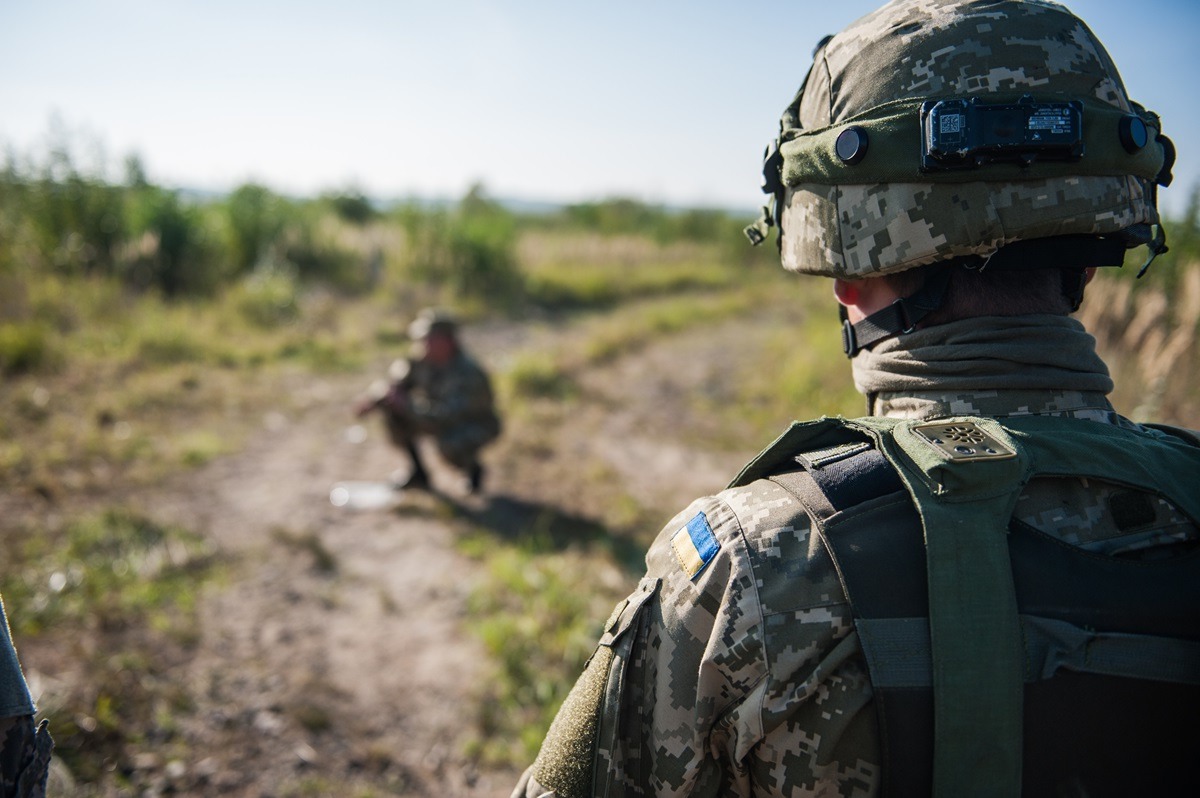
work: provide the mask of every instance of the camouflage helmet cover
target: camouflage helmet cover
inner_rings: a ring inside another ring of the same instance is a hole
[[[782,262],[788,270],[835,277],[858,278],[896,272],[956,256],[989,254],[1014,241],[1075,234],[1104,235],[1158,222],[1153,182],[1169,163],[1157,116],[1130,102],[1112,59],[1086,25],[1063,6],[1047,0],[894,0],[819,45],[808,77],[781,120],[774,215],[780,226]],[[1075,163],[989,164],[963,172],[926,174],[918,168],[920,102],[928,100],[977,97],[986,102],[1014,102],[1026,94],[1043,101],[1082,101],[1085,156]],[[852,122],[871,132],[865,159],[850,166],[835,155],[834,138]],[[1116,146],[1118,120],[1135,113],[1149,130],[1149,144],[1134,154]]]

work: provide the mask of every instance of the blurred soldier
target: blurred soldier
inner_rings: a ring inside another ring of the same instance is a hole
[[[383,411],[389,433],[394,444],[408,452],[412,466],[406,476],[393,480],[399,488],[427,489],[431,483],[416,443],[417,437],[428,436],[434,440],[441,455],[452,465],[466,475],[471,492],[477,492],[482,484],[484,469],[478,458],[479,449],[499,436],[500,426],[487,373],[463,350],[458,338],[456,321],[444,312],[427,309],[409,326],[408,333],[414,344],[415,357],[397,359],[389,368],[388,379],[374,382],[356,408],[359,417],[377,408]]]
[[[807,78],[784,116],[763,168],[772,202],[749,235],[760,242],[777,223],[785,268],[833,278],[856,385],[867,397],[869,417],[796,423],[718,495],[698,500],[667,525],[647,554],[647,576],[606,622],[598,646],[514,796],[549,796],[1200,795],[1200,439],[1185,430],[1136,424],[1118,415],[1106,398],[1113,386],[1091,336],[1071,317],[1096,266],[1121,266],[1127,248],[1165,249],[1156,207],[1156,185],[1167,185],[1174,153],[1156,115],[1129,101],[1113,62],[1088,28],[1064,7],[1044,0],[896,0],[821,43]]]
[[[13,646],[3,605],[0,602],[0,798],[43,798],[45,794],[53,745],[44,720],[39,728],[34,722],[34,706]]]

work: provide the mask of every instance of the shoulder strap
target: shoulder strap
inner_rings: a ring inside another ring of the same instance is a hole
[[[1007,529],[1020,488],[1035,475],[1093,477],[1165,496],[1190,518],[1200,519],[1200,494],[1194,489],[1200,469],[1200,449],[1181,440],[1157,438],[1111,425],[1066,418],[1027,416],[1006,419],[1004,425],[987,418],[951,418],[932,423],[863,418],[849,424],[871,434],[908,488],[922,518],[926,539],[935,712],[934,795],[954,795],[956,784],[976,784],[988,795],[1020,795],[1021,778],[1021,633],[1010,564]]]
[[[1029,676],[1021,655],[1026,648],[1045,649],[1046,627],[1018,616],[1009,552],[1008,524],[1021,487],[1034,475],[1090,476],[1165,495],[1190,517],[1200,517],[1200,501],[1189,488],[1200,471],[1200,449],[1177,439],[1163,439],[1094,422],[1028,416],[1005,426],[987,418],[950,419],[931,424],[883,419],[823,420],[819,439],[837,443],[791,458],[791,470],[770,477],[802,500],[831,552],[851,604],[873,682],[880,677],[892,688],[878,703],[885,746],[904,746],[905,735],[888,733],[888,708],[909,716],[930,712],[927,704],[899,704],[915,695],[904,688],[933,684],[933,725],[934,795],[958,795],[965,783],[986,796],[1021,794],[1022,684]],[[1094,634],[1078,628],[1071,634],[1088,636],[1089,667],[1101,672],[1185,682],[1179,675],[1197,666],[1196,645],[1142,637],[1132,655],[1133,637]],[[759,463],[779,471],[787,462],[786,433]],[[1158,645],[1175,658],[1163,668],[1146,670],[1146,643]],[[902,487],[911,500],[897,506],[884,497]],[[859,523],[839,528],[846,508],[855,508]],[[889,767],[906,760],[899,750],[886,752]],[[888,552],[885,558],[862,556],[867,549]],[[795,425],[791,443],[807,440]],[[920,594],[928,571],[928,603]],[[915,574],[918,589],[901,588]],[[902,518],[916,506],[920,520]],[[870,526],[870,546],[858,532]],[[872,588],[887,583],[887,596]],[[1066,627],[1053,627],[1058,638]]]
[[[1142,426],[1157,430],[1176,437],[1196,446],[1200,447],[1200,431],[1159,423],[1144,423]]]
[[[884,796],[929,794],[932,777],[933,702],[930,687],[930,652],[924,542],[920,517],[895,469],[870,442],[861,442],[838,453],[826,450],[794,456],[789,469],[769,478],[797,498],[811,517],[813,529],[830,555],[853,614],[855,628],[873,688],[873,700],[881,748],[881,789]]]
[[[794,470],[796,453],[854,443],[871,443],[871,437],[852,427],[842,418],[824,417],[810,422],[794,422],[774,441],[748,463],[730,483],[728,487],[739,487],[783,471]]]
[[[996,452],[956,464],[938,446],[912,429],[920,424],[889,419],[862,419],[854,425],[871,432],[885,457],[894,465],[916,505],[924,529],[933,671],[934,731],[933,794],[940,797],[959,795],[963,784],[971,784],[980,796],[1019,796],[1021,789],[1022,735],[1022,643],[1008,548],[1007,526],[1020,491],[1031,469],[1028,460],[997,422],[987,419],[974,419],[948,424],[935,440],[953,444],[952,434],[961,437],[966,450],[983,452],[966,444],[985,434],[988,449]]]

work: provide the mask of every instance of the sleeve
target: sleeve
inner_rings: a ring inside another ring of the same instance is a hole
[[[412,369],[411,362],[406,358],[399,358],[389,365],[387,377],[374,380],[360,396],[358,400],[359,407],[378,407],[396,387],[406,385],[411,378]]]
[[[0,717],[7,717],[33,715],[35,708],[17,657],[16,651],[11,638],[6,614],[2,598],[0,598]]]
[[[514,791],[513,798],[581,798],[585,796],[682,796],[696,793],[749,796],[748,778],[739,760],[759,732],[757,710],[750,699],[765,674],[760,614],[742,532],[733,511],[718,497],[697,500],[664,528],[647,554],[647,573],[632,594],[617,605],[604,627],[598,647],[554,720],[537,758]]]

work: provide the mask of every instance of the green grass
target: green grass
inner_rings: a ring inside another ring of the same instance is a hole
[[[567,261],[544,262],[530,268],[526,281],[526,295],[535,304],[561,309],[609,308],[626,300],[697,291],[710,291],[730,287],[738,278],[735,270],[717,263],[700,261],[655,263],[649,260],[630,264],[610,263],[592,264]],[[647,253],[652,259],[656,252]]]
[[[470,743],[469,751],[487,765],[522,766],[533,760],[552,718],[593,650],[604,618],[621,595],[627,580],[621,568],[603,547],[576,547],[561,551],[539,547],[535,532],[533,542],[522,545],[501,544],[482,532],[464,542],[463,548],[486,560],[486,579],[472,593],[469,602],[470,628],[483,642],[493,663],[493,671],[476,696],[478,736]]]
[[[710,412],[733,416],[723,427],[733,430],[747,429],[743,436],[768,443],[788,420],[803,420],[826,415],[858,416],[866,412],[863,397],[853,387],[850,362],[841,351],[841,329],[835,310],[830,300],[827,307],[816,302],[809,302],[804,316],[771,333],[759,350],[749,354],[732,384],[736,390],[733,399],[722,406],[708,408]]]
[[[537,398],[563,400],[577,396],[579,388],[573,377],[564,371],[562,367],[551,354],[543,352],[532,352],[519,355],[501,376],[503,392],[506,396],[519,401]]]
[[[124,757],[127,744],[154,730],[170,739],[172,717],[189,711],[190,703],[185,687],[171,678],[172,667],[201,639],[195,607],[200,587],[216,574],[214,554],[202,539],[183,528],[159,523],[127,507],[117,506],[73,520],[61,528],[24,529],[24,534],[4,538],[6,577],[4,596],[14,636],[28,641],[52,635],[89,678],[43,695],[40,710],[50,721],[57,747],[56,754],[84,784],[101,780],[109,766]]]
[[[6,584],[5,599],[14,607],[11,622],[17,635],[35,635],[61,626],[82,628],[96,623],[103,627],[119,626],[139,617],[189,615],[194,608],[196,576],[206,573],[211,563],[211,552],[201,538],[181,528],[158,523],[127,508],[116,507],[72,521],[60,532],[43,530],[27,535],[9,563],[16,578]]]
[[[0,375],[11,376],[41,370],[54,362],[56,352],[51,340],[50,329],[43,323],[34,321],[4,324],[0,324]]]

